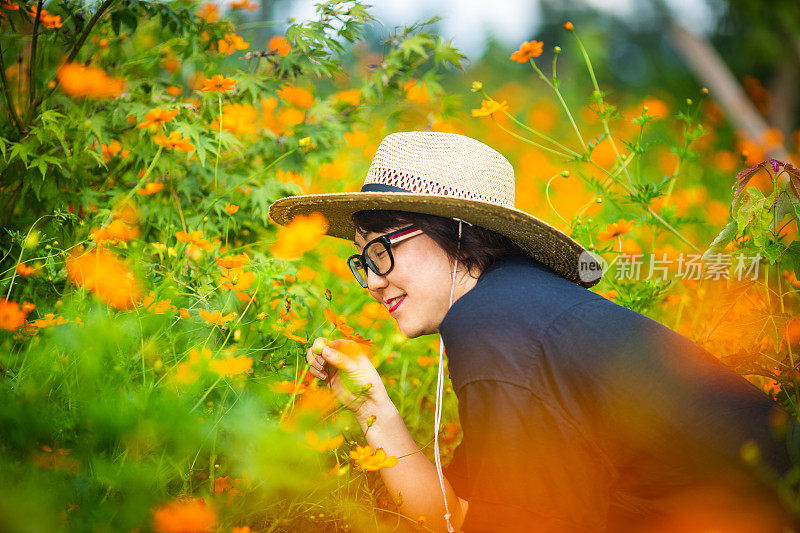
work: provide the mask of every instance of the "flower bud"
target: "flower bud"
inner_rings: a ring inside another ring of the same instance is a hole
[[[472,91],[475,92],[480,91],[483,87],[483,86],[482,82],[478,81],[473,81],[472,84]]]
[[[553,49],[556,54],[560,53],[562,50],[560,46],[555,46],[554,49]]]
[[[563,26],[566,31],[573,31],[574,29],[574,25],[570,21],[566,21]]]

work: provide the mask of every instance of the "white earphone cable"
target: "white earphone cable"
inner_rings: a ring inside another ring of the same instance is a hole
[[[450,521],[451,515],[449,508],[443,474],[442,470],[438,436],[440,423],[441,425],[444,379],[444,370],[443,359],[444,347],[442,339],[440,334],[440,345],[437,378],[436,403],[434,421],[434,457],[441,490],[444,500],[445,512],[444,517],[446,521],[448,533],[453,533],[454,530]],[[454,292],[458,259],[456,258],[453,268],[449,307],[453,305]],[[462,232],[462,221],[458,220],[459,224],[458,233],[458,250],[460,251],[461,238]]]

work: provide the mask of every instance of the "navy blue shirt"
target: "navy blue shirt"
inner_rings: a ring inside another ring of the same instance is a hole
[[[474,288],[455,302],[441,324],[451,380],[458,399],[463,438],[444,473],[458,495],[470,502],[463,531],[531,531],[686,532],[713,530],[728,531],[725,525],[754,521],[757,529],[740,529],[735,531],[777,532],[790,520],[774,494],[740,458],[742,445],[749,440],[757,444],[765,464],[781,473],[791,466],[785,440],[776,439],[774,420],[790,417],[771,398],[693,342],[658,323],[564,279],[531,258],[519,256],[502,259],[483,273]],[[796,431],[793,419],[787,426]]]

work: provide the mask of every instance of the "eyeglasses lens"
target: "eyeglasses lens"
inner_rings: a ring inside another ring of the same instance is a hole
[[[365,266],[359,257],[353,256],[348,260],[348,264],[352,273],[356,279],[362,287],[367,288],[368,285],[366,279],[367,275]]]
[[[384,275],[390,271],[392,266],[392,257],[388,247],[383,241],[378,241],[370,244],[364,251],[364,256],[367,262],[367,264],[377,275]]]

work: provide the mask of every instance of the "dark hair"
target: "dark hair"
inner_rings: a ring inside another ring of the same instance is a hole
[[[453,219],[434,215],[392,210],[366,210],[353,213],[352,218],[357,231],[363,234],[372,232],[381,233],[407,225],[415,225],[438,244],[451,259],[456,259],[467,268],[467,272],[476,272],[481,273],[501,258],[513,255],[527,255],[522,249],[508,238],[493,231],[466,223],[462,225],[461,243],[459,248],[458,229],[459,223]]]

